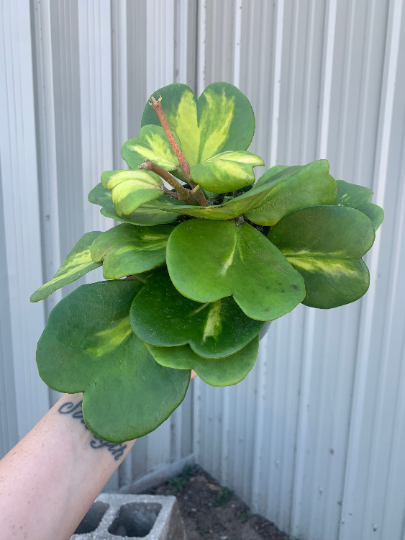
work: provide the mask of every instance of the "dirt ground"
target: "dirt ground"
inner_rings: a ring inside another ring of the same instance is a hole
[[[146,492],[150,494],[167,495],[175,495],[177,499],[185,525],[188,540],[199,540],[203,539],[220,540],[293,540],[277,529],[275,525],[259,515],[251,513],[249,507],[231,491],[225,487],[220,486],[218,482],[199,466],[185,467],[182,474],[171,479],[167,482]]]

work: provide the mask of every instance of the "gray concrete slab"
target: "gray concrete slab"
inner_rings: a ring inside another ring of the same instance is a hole
[[[166,540],[187,540],[183,522],[175,496],[163,496],[103,493],[97,499],[70,540],[117,540],[121,539]]]

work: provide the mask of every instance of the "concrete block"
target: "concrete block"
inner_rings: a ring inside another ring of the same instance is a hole
[[[176,498],[172,496],[137,495],[129,494],[113,494],[103,493],[97,499],[81,522],[70,540],[118,540],[122,539],[167,540],[187,540],[183,523],[177,503]]]

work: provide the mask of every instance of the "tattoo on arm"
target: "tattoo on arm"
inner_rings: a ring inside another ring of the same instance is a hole
[[[124,451],[127,447],[127,444],[123,443],[110,443],[103,440],[93,435],[93,438],[90,442],[90,447],[97,450],[103,448],[107,448],[117,462],[123,455]],[[63,415],[71,415],[72,418],[79,420],[84,426],[88,431],[88,428],[84,421],[82,409],[82,400],[75,404],[72,402],[67,402],[63,404],[59,407],[58,412]]]

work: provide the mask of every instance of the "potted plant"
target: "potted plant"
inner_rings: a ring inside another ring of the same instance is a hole
[[[124,143],[121,154],[131,169],[103,172],[100,183],[89,194],[89,202],[101,206],[101,214],[121,223],[104,232],[87,232],[71,251],[52,281],[39,288],[30,298],[35,303],[101,265],[106,281],[80,286],[55,306],[37,346],[37,360],[40,376],[53,389],[67,393],[83,392],[83,417],[92,433],[109,442],[119,442],[140,437],[157,428],[183,402],[193,368],[204,382],[216,386],[236,385],[252,369],[258,353],[259,335],[266,322],[285,315],[300,303],[325,310],[358,300],[369,288],[369,272],[362,258],[374,242],[375,232],[383,220],[383,210],[370,202],[372,190],[332,178],[326,159],[300,166],[272,166],[255,182],[254,167],[264,165],[262,158],[247,151],[254,133],[255,119],[249,100],[235,87],[226,83],[214,83],[207,87],[198,100],[186,85],[173,84],[160,89],[145,106],[139,136]]]

